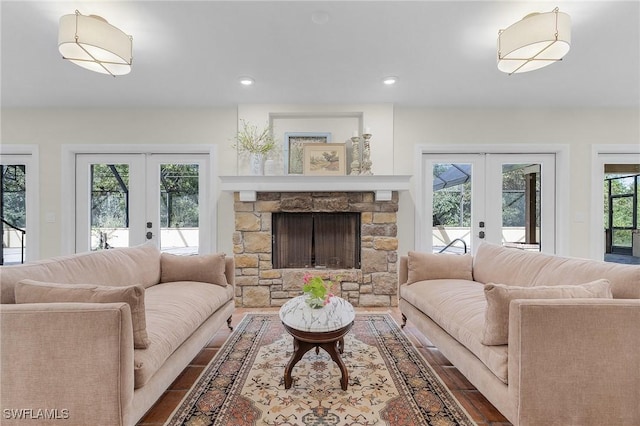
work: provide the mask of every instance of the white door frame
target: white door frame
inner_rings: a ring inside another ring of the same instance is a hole
[[[3,162],[2,156],[7,155],[13,155],[18,156],[20,164],[25,164],[27,171],[25,178],[26,180],[26,214],[27,232],[25,236],[25,244],[26,248],[25,261],[32,261],[40,259],[40,219],[39,196],[40,192],[39,185],[39,149],[38,145],[0,144],[0,162]]]
[[[604,219],[603,215],[604,207],[604,191],[603,187],[604,175],[604,164],[640,164],[640,146],[635,144],[592,144],[591,175],[592,179],[591,184],[591,239],[590,244],[591,250],[590,257],[595,260],[604,260],[605,246],[603,234],[604,226]]]
[[[415,213],[414,217],[415,239],[414,245],[416,250],[424,250],[425,244],[424,223],[430,223],[431,217],[425,222],[427,217],[424,210],[424,183],[423,154],[471,154],[475,153],[486,154],[555,154],[556,160],[555,164],[556,188],[563,188],[555,191],[555,215],[556,223],[555,248],[556,254],[567,255],[569,251],[568,237],[569,233],[569,226],[568,203],[570,198],[569,191],[569,145],[563,144],[544,144],[515,144],[511,145],[503,144],[432,144],[426,144],[416,145],[415,152],[414,174],[415,178]]]
[[[205,194],[208,207],[208,211],[203,212],[203,216],[208,215],[211,225],[208,234],[209,238],[204,238],[200,243],[200,253],[211,253],[217,251],[217,205],[215,201],[218,188],[217,182],[218,172],[216,165],[217,157],[217,146],[213,144],[133,144],[129,145],[123,144],[63,144],[61,148],[62,156],[61,197],[61,215],[63,219],[61,223],[61,254],[71,254],[75,252],[75,159],[77,154],[207,154],[209,159],[209,179]]]

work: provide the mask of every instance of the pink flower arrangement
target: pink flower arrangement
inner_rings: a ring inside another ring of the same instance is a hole
[[[307,272],[303,278],[304,283],[303,290],[304,293],[307,297],[307,303],[314,308],[318,308],[326,305],[330,303],[330,298],[334,296],[330,291],[333,286],[331,281],[326,282],[318,276],[313,276]]]

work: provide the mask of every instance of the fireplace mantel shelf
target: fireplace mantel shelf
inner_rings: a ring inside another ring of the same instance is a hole
[[[240,201],[256,201],[258,192],[333,192],[337,191],[350,192],[370,191],[375,193],[376,201],[388,201],[392,199],[392,192],[409,190],[409,183],[411,176],[407,175],[329,176],[322,176],[283,175],[279,176],[220,176],[222,191],[239,192]]]

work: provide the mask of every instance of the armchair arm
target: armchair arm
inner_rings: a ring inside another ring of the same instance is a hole
[[[128,425],[134,386],[133,336],[130,306],[124,303],[43,303],[39,304],[0,304],[0,415],[3,425],[23,425],[28,419],[37,419],[39,424],[89,425],[94,424]]]
[[[625,425],[640,424],[640,329],[640,300],[606,299],[538,300],[513,300],[510,305],[508,359],[509,393],[516,405],[518,425],[583,425],[610,424]]]

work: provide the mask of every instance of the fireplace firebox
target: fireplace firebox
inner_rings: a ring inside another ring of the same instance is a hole
[[[285,212],[272,214],[272,241],[273,265],[274,269],[295,268],[340,269],[349,269],[360,268],[361,249],[360,244],[361,239],[360,224],[361,214],[351,212],[329,213],[314,212],[304,213],[292,213]]]

